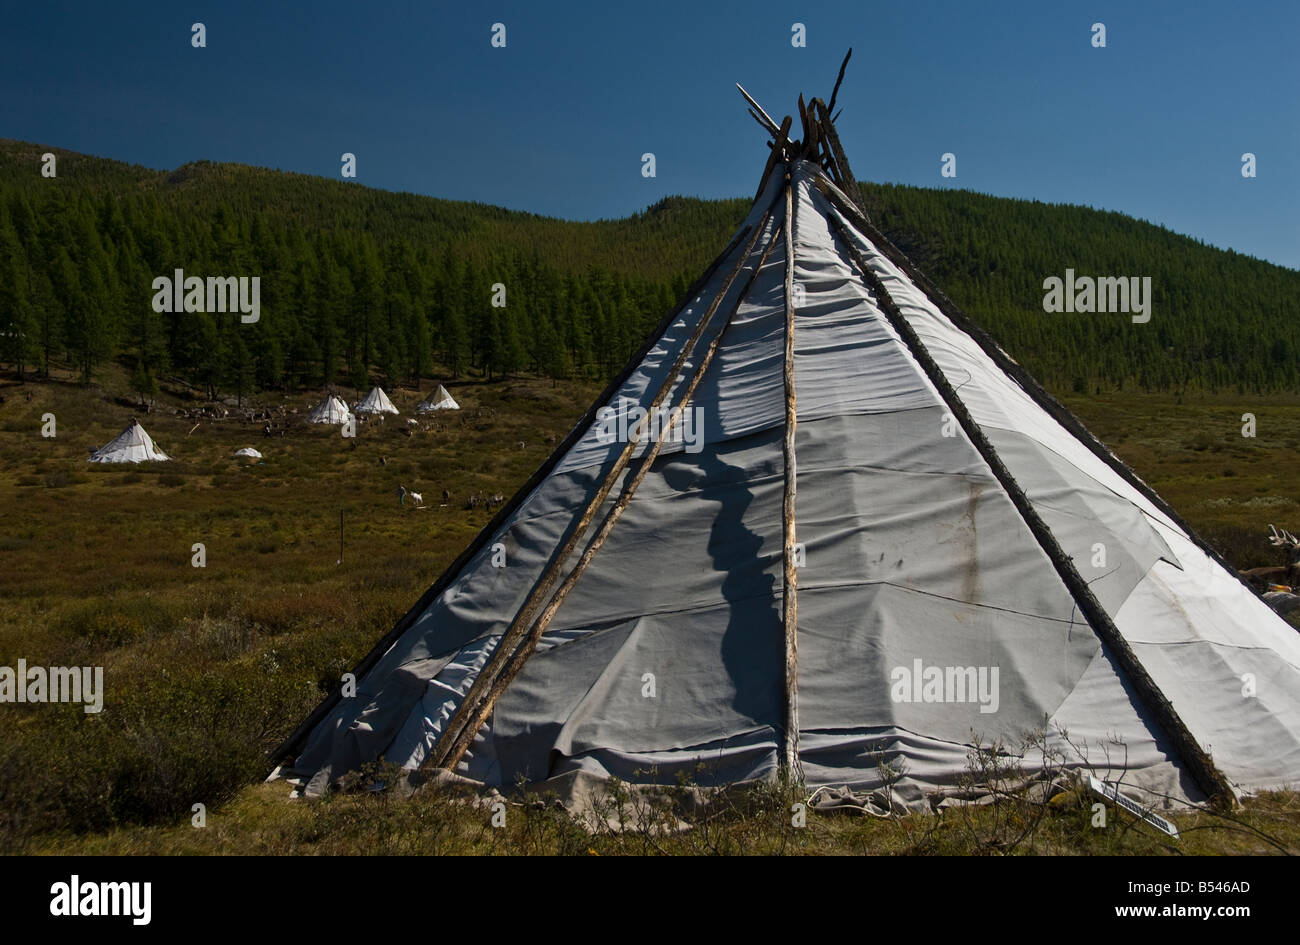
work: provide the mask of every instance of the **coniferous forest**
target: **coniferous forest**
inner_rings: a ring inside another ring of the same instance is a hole
[[[129,369],[136,392],[147,396],[164,379],[219,397],[341,383],[363,388],[374,371],[390,386],[440,374],[491,376],[526,371],[554,377],[606,378],[617,371],[727,241],[749,208],[749,199],[714,201],[672,197],[624,220],[580,223],[247,166],[199,162],[161,172],[22,142],[0,140],[0,365],[24,378],[70,368],[86,382],[113,359]],[[864,184],[865,202],[877,225],[960,306],[1051,389],[1076,393],[1114,390],[1275,392],[1300,388],[1300,273],[1199,242],[1118,213],[992,197],[964,191]],[[1136,325],[1124,313],[1044,313],[1042,280],[1069,268],[1081,275],[1150,276],[1153,289],[1152,320]],[[241,324],[237,313],[154,312],[152,281],[177,269],[199,276],[260,276],[261,306],[257,324]],[[57,154],[57,178],[40,176],[41,154]],[[497,284],[506,287],[505,306],[491,304]]]

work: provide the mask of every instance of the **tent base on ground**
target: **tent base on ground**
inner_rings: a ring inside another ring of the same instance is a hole
[[[135,463],[155,461],[169,461],[170,457],[157,448],[149,435],[136,420],[132,419],[127,428],[108,444],[93,453],[88,461],[98,463]]]
[[[444,386],[438,385],[435,391],[417,405],[416,412],[422,413],[440,410],[456,410],[460,409],[458,404],[449,393]]]

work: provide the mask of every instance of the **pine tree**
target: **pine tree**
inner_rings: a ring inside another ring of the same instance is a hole
[[[0,361],[13,364],[20,381],[24,379],[26,367],[34,352],[33,345],[36,323],[29,293],[30,276],[26,252],[21,245],[8,213],[0,206]]]
[[[140,404],[142,408],[157,395],[159,390],[156,378],[141,359],[137,359],[131,378],[131,389],[140,396]]]

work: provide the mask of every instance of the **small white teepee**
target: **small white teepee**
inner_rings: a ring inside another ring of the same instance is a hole
[[[150,437],[138,421],[132,419],[131,423],[120,435],[98,450],[89,458],[89,462],[110,463],[160,461],[167,461],[171,458],[157,448]]]
[[[428,397],[417,405],[416,413],[425,413],[443,409],[454,410],[460,409],[458,404],[444,386],[440,385]]]
[[[368,394],[355,408],[356,414],[381,414],[385,413],[397,415],[399,412],[381,388],[377,386],[372,388]]]
[[[334,395],[330,395],[311,410],[307,417],[308,421],[313,423],[342,424],[348,420],[350,414],[347,407],[341,399]]]

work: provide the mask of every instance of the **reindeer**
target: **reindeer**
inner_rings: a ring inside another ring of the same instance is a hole
[[[487,500],[487,507],[490,512],[504,503],[505,499],[503,495],[499,493],[491,495]]]
[[[396,493],[399,499],[399,505],[404,506],[405,500],[408,496],[412,499],[414,508],[422,508],[424,507],[422,494],[407,490],[403,484],[400,483]]]
[[[1262,591],[1277,590],[1279,586],[1288,589],[1300,583],[1300,540],[1286,530],[1280,531],[1270,524],[1271,537],[1269,543],[1287,553],[1288,562],[1286,566],[1256,568],[1240,571],[1240,576],[1256,589]]]

